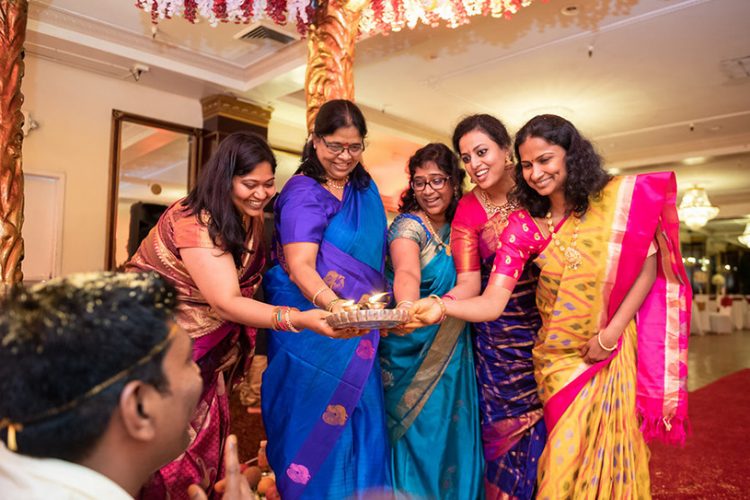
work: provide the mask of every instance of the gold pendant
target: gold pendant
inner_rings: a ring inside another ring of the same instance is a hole
[[[581,265],[582,261],[582,256],[575,248],[569,247],[565,249],[564,254],[565,259],[567,262],[567,267],[572,270],[576,270]]]

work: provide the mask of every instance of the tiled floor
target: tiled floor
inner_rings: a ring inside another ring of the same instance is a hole
[[[724,376],[745,368],[750,368],[750,330],[745,330],[726,335],[707,334],[703,336],[690,336],[688,355],[688,390],[692,391],[708,384]]]

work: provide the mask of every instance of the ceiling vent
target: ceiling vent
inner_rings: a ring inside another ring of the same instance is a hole
[[[234,39],[252,42],[263,40],[267,40],[286,45],[300,39],[296,32],[292,32],[285,30],[276,24],[261,22],[254,23],[245,29],[234,35]]]
[[[721,67],[726,76],[731,80],[738,80],[750,77],[750,56],[740,57],[741,58],[728,59],[721,61]]]

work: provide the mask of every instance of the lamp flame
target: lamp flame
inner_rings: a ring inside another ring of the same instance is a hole
[[[344,311],[351,312],[359,310],[360,306],[352,300],[348,300],[341,303],[342,308]]]
[[[387,292],[383,292],[381,293],[375,294],[369,297],[366,302],[365,307],[369,309],[383,309],[386,307],[390,294]]]

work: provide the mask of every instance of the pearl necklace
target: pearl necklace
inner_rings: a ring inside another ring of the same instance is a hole
[[[327,188],[331,189],[335,189],[340,191],[344,190],[345,187],[348,182],[348,175],[343,181],[339,182],[337,182],[332,179],[328,178],[324,183]]]
[[[570,243],[567,247],[561,242],[557,233],[555,232],[551,211],[548,211],[545,217],[550,236],[556,247],[562,252],[566,262],[565,267],[575,271],[582,264],[582,257],[579,251],[575,249],[577,242],[579,228],[581,221],[580,217],[575,217],[575,226]]]
[[[424,218],[422,218],[426,225],[429,231],[432,235],[435,241],[439,248],[444,248],[447,254],[451,256],[450,245],[450,239],[447,244],[442,240],[439,234],[435,229],[432,224],[430,217],[427,213],[423,211]]]
[[[517,204],[509,201],[502,205],[498,205],[493,202],[492,201],[484,190],[478,189],[480,200],[488,215],[488,218],[493,218],[497,213],[501,214],[501,221],[506,222],[509,214],[518,208]]]

